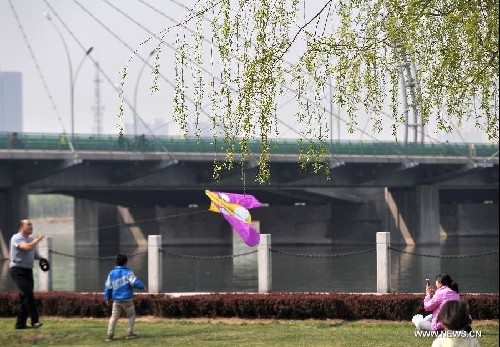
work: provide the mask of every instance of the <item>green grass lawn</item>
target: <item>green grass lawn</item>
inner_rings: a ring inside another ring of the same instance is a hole
[[[107,329],[107,319],[42,317],[44,325],[39,329],[14,330],[15,318],[0,318],[0,347],[39,346],[98,346],[102,345],[147,346],[285,346],[422,346],[430,347],[433,337],[420,338],[414,335],[414,326],[409,322],[371,321],[280,321],[264,320],[212,319],[178,320],[141,317],[136,322],[136,332],[141,338],[129,341],[124,338],[126,331],[126,318],[120,319],[113,342],[104,342]],[[483,334],[479,339],[482,347],[499,346],[499,325],[495,320],[475,323],[473,329]]]

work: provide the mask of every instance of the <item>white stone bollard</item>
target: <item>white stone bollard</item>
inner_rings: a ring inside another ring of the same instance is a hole
[[[390,293],[391,289],[391,266],[390,249],[389,251],[390,243],[390,232],[376,232],[376,243],[377,265],[377,293]]]
[[[162,290],[163,277],[162,264],[162,257],[160,252],[161,246],[161,235],[149,235],[148,238],[148,289],[147,287],[149,293],[160,293]]]
[[[259,293],[269,293],[272,288],[272,267],[270,247],[271,247],[271,234],[260,234],[260,242],[258,246],[258,287]]]
[[[39,255],[45,258],[49,261],[51,267],[50,267],[49,271],[42,271],[40,268],[39,275],[39,292],[47,292],[52,291],[53,286],[52,285],[52,271],[53,273],[52,264],[52,259],[50,251],[52,247],[52,237],[46,237],[41,240],[38,246],[38,251]],[[34,266],[38,266],[36,259]]]

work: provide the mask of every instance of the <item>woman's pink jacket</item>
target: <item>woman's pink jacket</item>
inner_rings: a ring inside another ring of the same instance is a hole
[[[432,330],[438,330],[443,329],[442,323],[437,321],[437,318],[443,304],[448,301],[455,300],[460,300],[460,295],[447,286],[443,285],[442,287],[437,289],[432,297],[430,295],[426,295],[424,302],[424,307],[425,311],[432,311],[432,319],[431,326]]]

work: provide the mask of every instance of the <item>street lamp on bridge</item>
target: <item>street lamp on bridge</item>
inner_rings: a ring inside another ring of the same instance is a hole
[[[137,80],[135,85],[134,96],[133,106],[134,110],[133,109],[134,115],[133,123],[134,127],[134,136],[137,137],[138,114],[137,111],[137,94],[140,80],[143,72],[151,56],[152,57],[156,51],[156,49],[151,51],[146,59],[144,59],[144,63],[138,75]]]
[[[78,75],[83,64],[85,60],[93,50],[93,45],[86,50],[84,55],[77,67],[75,72],[73,75],[73,67],[67,43],[64,37],[61,32],[48,13],[44,11],[43,15],[53,26],[61,40],[63,44],[65,52],[67,57],[69,69],[70,85],[70,105],[71,127],[71,137],[73,140],[74,136],[74,93],[75,85]]]

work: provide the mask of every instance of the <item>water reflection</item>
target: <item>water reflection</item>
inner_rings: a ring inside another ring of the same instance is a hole
[[[233,283],[233,262],[231,258],[219,259],[197,259],[172,256],[167,255],[163,257],[163,276],[164,282],[163,289],[168,292],[213,292],[230,291],[235,290]],[[165,250],[174,253],[187,254],[195,256],[208,257],[213,257],[231,254],[231,248],[222,246],[211,246],[209,247],[166,247]]]
[[[295,256],[272,253],[273,275],[273,291],[280,292],[376,292],[376,253],[372,252],[343,257],[313,258],[299,256],[299,254],[340,254],[368,248],[364,246],[349,245],[335,246],[283,246],[277,245],[272,248],[296,254]],[[197,256],[210,256],[215,257],[223,255],[240,254],[253,250],[241,244],[233,248],[229,246],[217,246],[163,247],[163,286],[165,292],[258,292],[257,258],[255,253],[239,257],[219,259],[196,259]],[[422,257],[391,251],[392,271],[392,289],[396,292],[423,292],[426,278],[434,278],[439,272],[449,273],[459,285],[461,292],[499,293],[498,254],[479,257],[449,258],[434,258]],[[53,233],[39,231],[53,237],[53,246],[55,251],[72,255],[84,255],[88,258],[75,258],[56,254],[52,255],[53,289],[57,291],[101,292],[107,275],[114,266],[114,254],[100,254],[100,257],[107,256],[111,259],[97,259],[95,248],[75,248],[69,224],[49,228]],[[401,246],[393,246],[405,251],[426,254],[475,254],[498,250],[498,237],[483,238],[449,238],[442,246],[416,246],[412,249]],[[147,283],[147,253],[129,258],[129,265],[140,279]],[[16,290],[8,273],[8,261],[0,262],[0,290]],[[144,250],[131,247],[119,250],[123,253],[130,254]],[[170,253],[191,255],[195,257],[178,257]],[[35,266],[35,277],[40,270]]]
[[[275,248],[295,255],[283,255],[273,252],[273,290],[281,292],[291,291],[306,292],[376,292],[376,253],[372,252],[343,257],[311,258],[297,255],[308,254],[326,255],[333,254],[343,254],[370,248],[365,246],[344,245],[335,247],[329,246],[276,246]]]

